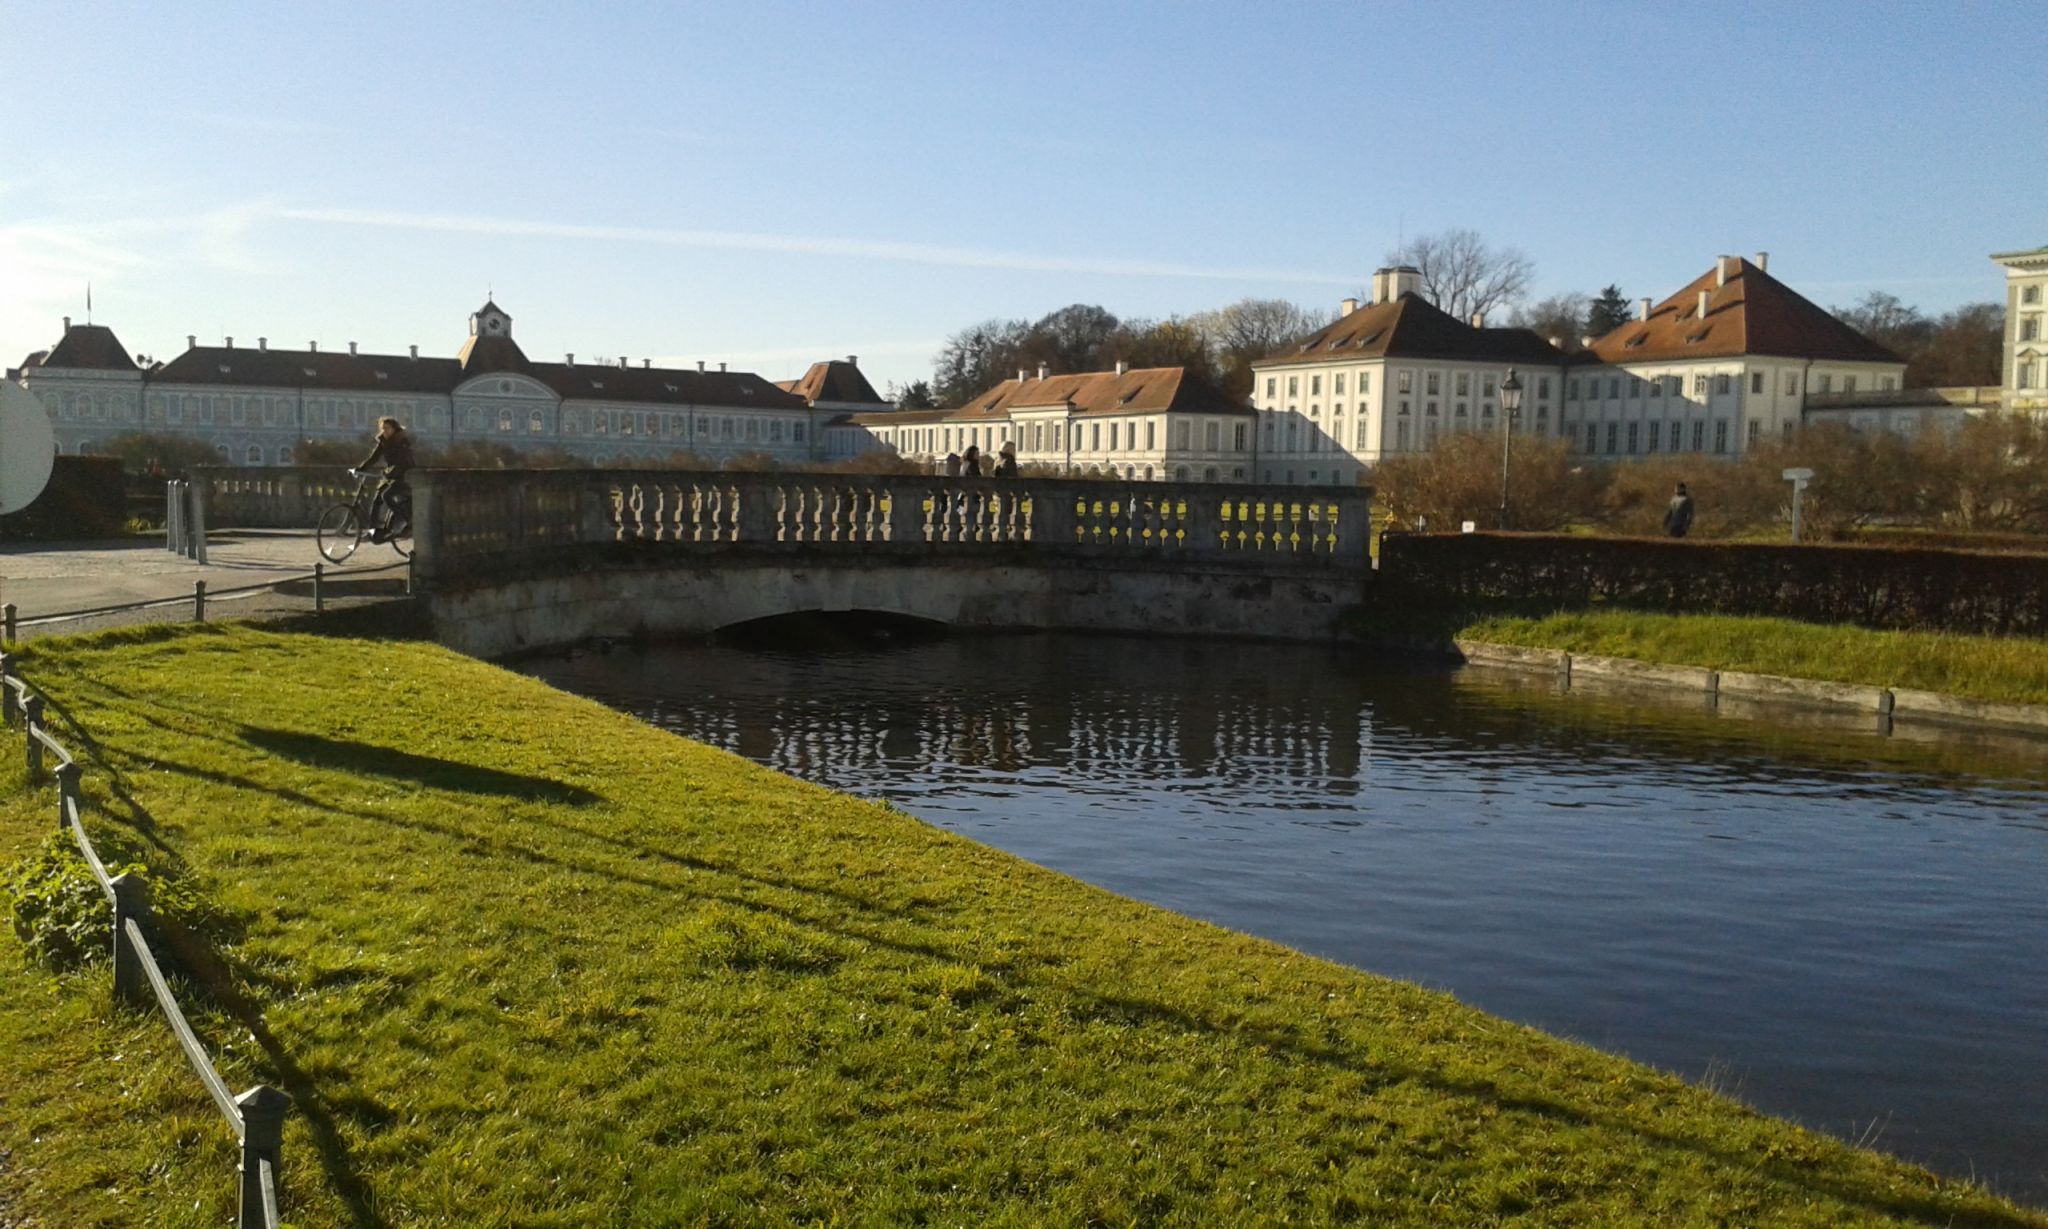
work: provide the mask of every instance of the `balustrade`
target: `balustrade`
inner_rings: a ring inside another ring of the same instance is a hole
[[[1049,480],[954,479],[923,475],[849,475],[665,471],[422,471],[413,474],[421,576],[453,576],[556,548],[631,543],[689,551],[742,549],[768,551],[1047,555],[1368,569],[1370,491],[1362,487],[1336,490],[1208,484]]]

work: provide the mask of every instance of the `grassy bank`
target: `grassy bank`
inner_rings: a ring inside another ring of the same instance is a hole
[[[1452,626],[1448,634],[1498,643],[1821,680],[1937,691],[1979,700],[2048,704],[2048,641],[1913,631],[1885,631],[1766,618],[1706,615],[1671,615],[1624,611],[1558,613],[1544,617],[1479,616]]]
[[[286,1141],[289,1218],[295,1225],[1038,1224],[2048,1224],[1965,1186],[1791,1127],[1641,1067],[1486,1016],[1442,995],[1358,973],[1112,896],[868,804],[795,782],[510,674],[421,645],[382,645],[207,626],[32,643],[22,669],[56,699],[68,742],[89,750],[86,784],[103,842],[218,910],[193,922],[218,959],[199,969],[208,1004],[197,1023],[238,1088],[269,1079],[297,1098]],[[32,1211],[50,1224],[221,1224],[231,1201],[231,1144],[160,1022],[112,1012],[104,966],[56,975],[27,965],[14,938],[0,939],[0,1217]],[[0,770],[0,855],[18,861],[47,842],[50,791],[25,789],[16,759]]]

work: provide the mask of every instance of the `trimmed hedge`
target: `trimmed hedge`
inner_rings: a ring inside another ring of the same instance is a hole
[[[1557,611],[1609,606],[1659,612],[1768,616],[1887,629],[1917,629],[2005,635],[2048,635],[2048,557],[1832,544],[1790,545],[1480,533],[1455,535],[1388,534],[1382,540],[1376,601],[1471,611],[1498,609]]]
[[[114,457],[58,455],[55,459],[47,487],[32,504],[18,512],[0,517],[0,537],[52,540],[115,537],[126,529],[127,501],[123,463]]]

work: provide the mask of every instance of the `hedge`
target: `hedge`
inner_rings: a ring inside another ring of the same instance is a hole
[[[122,461],[112,457],[58,455],[55,459],[47,487],[33,503],[15,513],[0,517],[0,537],[51,540],[96,538],[120,535],[127,525],[127,501]]]
[[[2048,632],[2048,556],[1836,544],[1792,545],[1479,533],[1456,535],[1389,534],[1382,538],[1377,601],[1474,612],[1495,609],[1556,611],[1608,606],[1659,612],[1769,616],[1888,629],[1944,630],[1964,633],[2041,635]]]

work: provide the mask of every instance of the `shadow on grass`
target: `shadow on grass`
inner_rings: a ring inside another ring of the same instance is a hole
[[[277,729],[242,726],[242,739],[260,750],[317,767],[415,783],[423,787],[459,793],[491,795],[581,806],[601,801],[599,794],[543,777],[527,775],[369,744]]]

